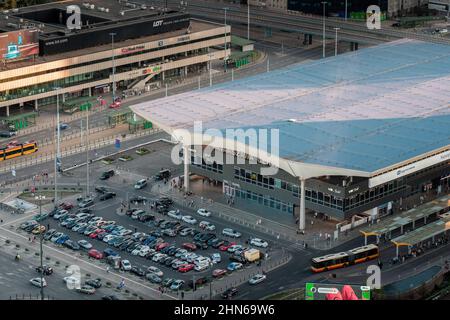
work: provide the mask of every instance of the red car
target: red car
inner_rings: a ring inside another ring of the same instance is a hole
[[[233,242],[227,242],[229,241],[226,242],[222,245],[219,247],[220,252],[221,251],[227,251],[228,249],[229,248],[237,243]]]
[[[98,235],[102,233],[105,233],[106,231],[102,229],[98,229],[96,230],[88,236],[92,239],[98,238],[97,237]]]
[[[159,251],[169,246],[170,244],[166,242],[162,242],[162,243],[157,244],[155,248],[156,251]]]
[[[183,264],[185,265],[181,265],[178,269],[179,272],[184,273],[188,272],[193,269],[194,269],[194,265],[192,264]]]
[[[219,278],[223,276],[227,273],[227,271],[223,269],[215,269],[212,274],[213,277],[215,278]]]
[[[197,247],[195,244],[191,243],[183,243],[182,246],[183,248],[188,250],[190,251],[194,251],[198,248]]]
[[[116,101],[112,103],[111,103],[109,107],[109,108],[116,109],[120,108],[121,106],[121,101]]]
[[[74,206],[72,203],[66,202],[64,202],[60,204],[59,207],[65,210],[69,210],[75,207]]]
[[[99,259],[99,260],[103,258],[103,254],[99,251],[95,249],[90,249],[88,253],[89,257],[96,258],[94,259]]]

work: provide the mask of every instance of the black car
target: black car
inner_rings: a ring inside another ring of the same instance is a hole
[[[167,197],[162,197],[157,201],[160,203],[166,205],[172,205],[174,202],[171,198]]]
[[[246,265],[247,261],[244,256],[243,256],[239,254],[233,254],[229,257],[230,261],[232,261],[241,263]]]
[[[177,258],[171,257],[165,261],[164,264],[165,266],[170,267],[172,265],[173,261],[177,260]]]
[[[10,138],[16,135],[16,132],[14,131],[4,131],[0,132],[0,137],[5,138]]]
[[[198,233],[194,235],[193,240],[195,241],[199,241],[202,237],[204,234],[200,233]]]
[[[150,221],[155,220],[155,216],[150,214],[145,214],[141,216],[137,219],[142,222],[146,222]]]
[[[208,244],[202,241],[194,241],[193,243],[198,247],[196,248],[200,248],[204,250],[208,249]]]
[[[230,288],[223,292],[222,295],[221,295],[223,299],[229,299],[236,295],[237,295],[238,291],[237,288],[233,287],[231,288]]]
[[[129,202],[134,203],[141,203],[145,204],[147,202],[147,198],[140,196],[134,196],[129,199]]]
[[[208,241],[211,239],[216,238],[215,234],[209,233],[207,234],[205,234],[201,236],[199,240],[206,243]]]
[[[142,269],[136,266],[133,266],[130,271],[132,273],[136,275],[141,277],[145,276],[146,272]]]
[[[100,195],[100,201],[104,201],[116,197],[116,193],[112,192],[108,192],[104,193],[101,197]]]
[[[95,186],[95,191],[101,194],[103,194],[109,191],[108,188],[107,188],[103,186],[97,186],[96,188]]]
[[[75,242],[71,240],[68,240],[64,242],[64,246],[65,246],[70,249],[75,250],[79,250],[80,248],[80,246]]]
[[[53,268],[49,267],[50,266],[43,265],[43,267],[39,266],[36,269],[37,272],[39,273],[43,273],[45,275],[51,275],[53,272]]]
[[[87,280],[86,279],[85,284],[95,288],[97,289],[101,287],[102,286],[102,282],[100,278],[96,278],[98,279],[93,279]]]
[[[49,217],[53,217],[55,213],[60,209],[57,208],[52,209],[49,213]]]
[[[100,180],[106,180],[112,177],[113,175],[114,177],[115,171],[113,170],[108,170],[110,171],[103,172],[101,176],[100,175]]]
[[[214,245],[220,241],[222,241],[219,238],[215,237],[216,238],[212,238],[209,240],[207,242],[208,245],[213,247]]]
[[[221,239],[219,239],[219,240],[215,242],[215,243],[211,245],[213,248],[217,249],[225,243],[225,240]]]

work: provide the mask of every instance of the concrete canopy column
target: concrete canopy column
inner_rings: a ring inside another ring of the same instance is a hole
[[[189,192],[189,179],[190,181],[189,173],[189,169],[190,155],[189,146],[183,144],[184,167],[184,186],[185,192]]]
[[[300,205],[299,224],[299,230],[303,232],[304,232],[305,228],[306,220],[305,209],[305,180],[304,178],[300,178]]]
[[[37,113],[38,111],[38,101],[39,100],[35,99],[34,104],[34,108]]]
[[[10,111],[9,106],[6,106],[6,116],[9,117],[10,115]]]

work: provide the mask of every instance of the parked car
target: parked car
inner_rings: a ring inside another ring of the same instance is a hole
[[[183,221],[189,224],[196,224],[197,222],[197,220],[191,216],[187,215],[182,217],[182,221]]]
[[[179,235],[182,236],[192,235],[192,231],[195,229],[188,227],[186,228],[184,228],[180,230]]]
[[[0,132],[0,137],[5,138],[10,138],[16,135],[17,133],[14,131],[4,131]]]
[[[243,264],[239,262],[232,262],[228,264],[227,269],[227,270],[232,271],[234,271],[242,268],[243,266]]]
[[[182,280],[174,280],[170,286],[170,289],[173,290],[180,290],[183,286],[185,282]]]
[[[267,248],[268,246],[268,242],[258,238],[252,238],[250,241],[250,245],[257,246],[255,247]]]
[[[214,231],[216,229],[215,225],[207,221],[202,221],[199,223],[199,227],[202,229],[210,231]]]
[[[179,272],[184,273],[191,271],[193,268],[194,270],[195,265],[193,264],[183,264],[185,265],[181,265],[178,269]]]
[[[211,258],[213,263],[220,263],[221,261],[221,257],[220,253],[213,253],[212,255],[211,253]]]
[[[237,238],[241,237],[241,233],[238,232],[233,229],[229,228],[225,228],[224,230],[223,228],[222,234],[230,237]]]
[[[211,212],[205,209],[201,208],[197,210],[197,213],[202,216],[206,217],[210,217],[211,216]]]
[[[109,192],[109,189],[107,187],[103,186],[96,186],[95,189],[95,191],[101,194],[103,194]]]
[[[149,273],[153,273],[160,277],[163,277],[163,273],[159,268],[152,266],[151,266],[147,268],[147,272]]]
[[[78,243],[79,246],[85,249],[90,249],[92,248],[92,244],[85,240],[79,240]]]
[[[183,243],[182,246],[184,248],[187,250],[191,251],[195,251],[197,248],[197,246],[195,244],[191,243]]]
[[[93,199],[87,198],[89,199],[85,199],[78,203],[78,205],[80,208],[84,208],[94,205],[94,203]]]
[[[60,204],[59,207],[60,208],[65,210],[69,210],[75,207],[74,206],[72,203],[68,202],[64,202]]]
[[[222,251],[226,251],[232,246],[236,244],[235,242],[224,241],[224,242],[220,247],[219,245],[219,250]]]
[[[130,271],[132,268],[130,261],[125,259],[126,260],[121,260],[120,264],[120,268],[125,271]]]
[[[162,282],[162,279],[155,274],[153,273],[147,273],[146,276],[147,280],[151,281],[150,282],[158,284]]]
[[[79,250],[80,248],[80,247],[77,242],[75,242],[71,240],[67,240],[64,244],[64,246],[73,250]]]
[[[146,276],[144,275],[146,274],[144,270],[136,266],[133,266],[130,270],[130,272],[140,277]]]
[[[88,253],[89,257],[91,257],[95,259],[101,259],[103,258],[103,254],[99,251],[95,249],[90,249]]]
[[[220,269],[216,269],[212,272],[212,276],[215,278],[219,278],[225,275],[226,275],[227,271],[228,270]]]
[[[176,210],[170,210],[167,214],[167,216],[171,217],[175,219],[180,220],[184,217],[183,216],[178,209]]]

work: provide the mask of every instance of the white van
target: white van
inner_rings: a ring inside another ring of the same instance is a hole
[[[138,181],[137,181],[135,185],[134,184],[134,188],[140,190],[138,189],[142,189],[147,186],[147,181],[146,179],[142,179]]]

